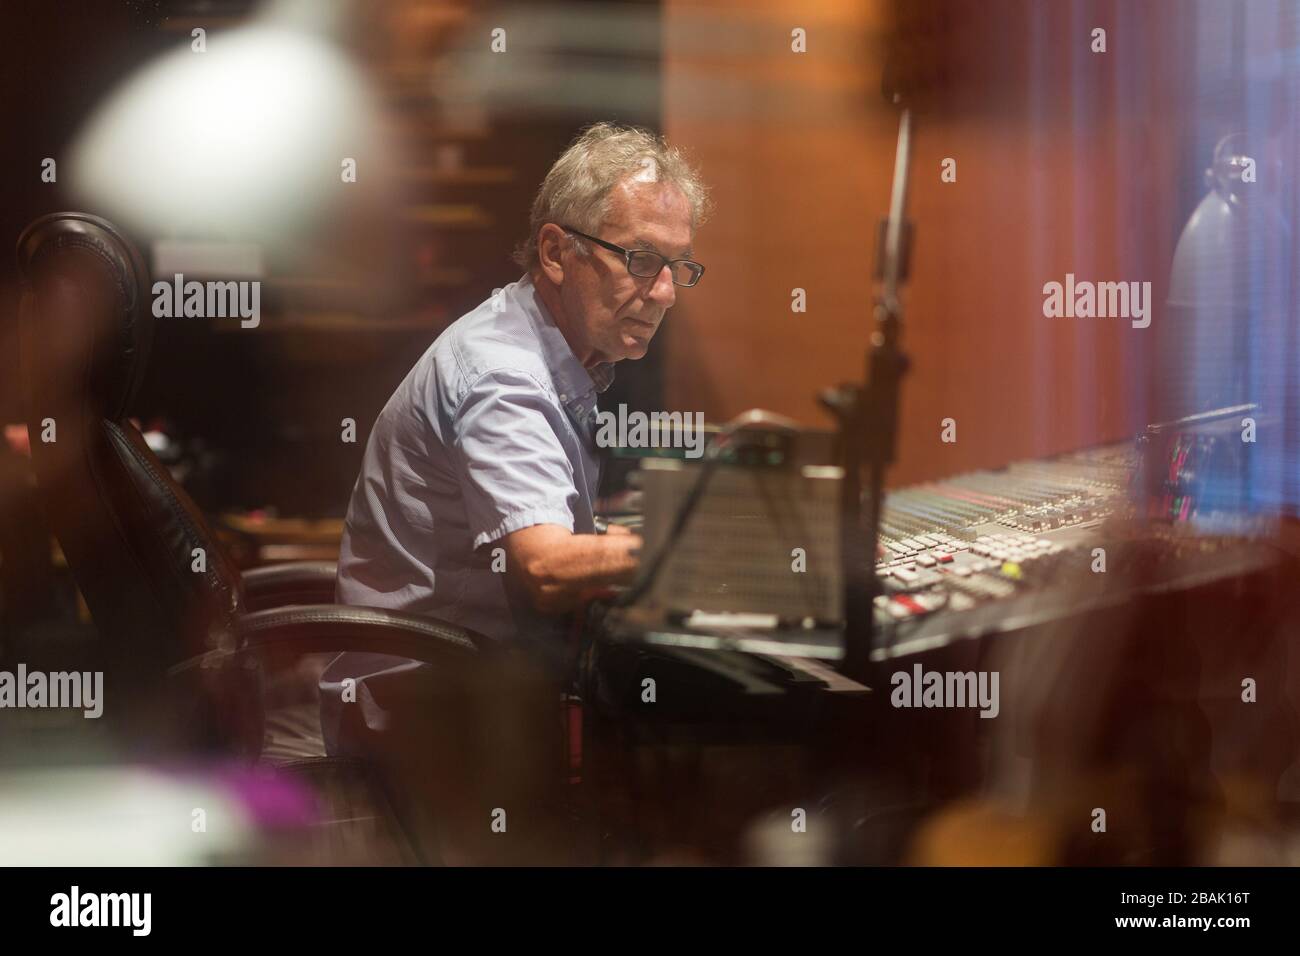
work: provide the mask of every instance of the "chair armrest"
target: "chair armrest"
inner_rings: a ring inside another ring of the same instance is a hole
[[[245,608],[251,612],[293,605],[309,605],[333,603],[335,595],[335,581],[337,566],[334,562],[318,561],[303,561],[268,565],[247,570],[242,575]]]
[[[489,639],[475,632],[431,618],[374,608],[332,604],[317,604],[270,609],[247,614],[240,618],[237,654],[256,652],[294,657],[306,654],[354,651],[393,655],[423,662],[444,665],[456,662],[472,663],[492,644]]]
[[[188,704],[199,702],[185,718],[187,724],[208,728],[209,739],[233,741],[237,752],[257,755],[264,745],[265,718],[261,705],[260,663],[272,669],[292,664],[305,655],[355,651],[386,654],[435,665],[437,678],[454,686],[473,681],[482,662],[482,653],[492,650],[494,642],[478,633],[433,619],[376,608],[330,604],[313,604],[268,609],[239,616],[235,633],[219,633],[218,647],[169,667],[173,690]]]

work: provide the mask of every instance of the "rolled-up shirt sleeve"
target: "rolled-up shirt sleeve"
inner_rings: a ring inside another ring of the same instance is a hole
[[[574,531],[577,496],[572,465],[561,442],[564,414],[537,380],[526,372],[504,369],[485,373],[474,381],[458,405],[452,419],[454,446],[460,458],[462,487],[469,529],[476,550],[517,530],[539,524],[555,524]]]

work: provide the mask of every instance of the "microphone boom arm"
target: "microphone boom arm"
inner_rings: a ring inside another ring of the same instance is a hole
[[[905,217],[911,146],[911,110],[905,107],[901,113],[889,214],[878,235],[875,277],[878,281],[873,310],[876,325],[865,363],[865,386],[854,383],[823,391],[820,401],[840,419],[839,452],[844,473],[841,489],[841,538],[846,648],[843,671],[858,681],[866,677],[875,634],[873,600],[882,590],[874,571],[883,503],[885,471],[895,459],[901,382],[911,363],[900,347],[902,310],[898,292],[907,278],[912,229]],[[862,512],[862,467],[867,473],[865,527]]]

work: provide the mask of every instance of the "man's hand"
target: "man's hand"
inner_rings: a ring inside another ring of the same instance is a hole
[[[506,572],[525,586],[536,609],[543,613],[553,614],[571,610],[593,589],[630,582],[638,565],[637,555],[642,545],[641,537],[620,526],[611,525],[606,535],[575,534],[558,525],[540,524],[508,534],[501,540],[506,552]]]

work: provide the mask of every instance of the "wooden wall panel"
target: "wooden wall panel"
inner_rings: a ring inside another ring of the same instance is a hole
[[[1190,3],[932,3],[920,22],[908,13],[919,5],[778,0],[722,4],[666,0],[664,120],[670,138],[690,148],[713,186],[717,215],[700,233],[695,248],[710,272],[698,288],[681,294],[666,336],[668,404],[722,418],[761,405],[819,426],[829,422],[813,400],[819,387],[859,375],[868,339],[875,223],[886,211],[898,119],[880,93],[882,68],[898,24],[912,31],[909,67],[917,106],[911,211],[917,230],[914,273],[908,289],[906,346],[915,363],[905,386],[900,455],[891,483],[904,483],[1127,437],[1146,422],[1153,362],[1173,245],[1191,207],[1182,142],[1190,118],[1180,111],[1179,84],[1187,68]],[[1097,281],[1151,281],[1154,327],[1142,331],[1121,320],[1045,319],[1042,284],[1069,273]],[[1108,29],[1106,55],[1089,50],[1093,25]],[[790,29],[808,30],[808,53],[790,52]],[[807,289],[808,313],[791,314],[791,289]],[[957,159],[957,183],[940,182],[942,158]],[[957,443],[940,442],[940,421],[957,419]]]

